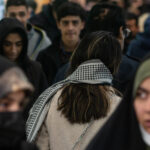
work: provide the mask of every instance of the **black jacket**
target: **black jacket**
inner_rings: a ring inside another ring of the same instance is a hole
[[[113,86],[123,94],[125,93],[128,86],[132,80],[133,77],[140,62],[137,60],[133,58],[128,56],[129,55],[123,55],[122,58],[121,63],[119,69],[117,73],[114,77],[113,82]]]
[[[68,62],[71,55],[71,53],[67,52],[64,51],[62,45],[61,47],[61,43],[59,39],[56,39],[51,46],[50,46],[46,49],[39,53],[38,58],[37,56],[37,61],[39,61],[40,62],[47,77],[48,83],[50,86],[53,83],[55,76],[59,68]]]
[[[33,85],[35,89],[35,91],[33,95],[33,101],[29,102],[32,104],[29,104],[29,108],[31,107],[34,101],[41,93],[43,91],[47,88],[47,83],[46,78],[39,63],[31,60],[28,58],[27,53],[28,41],[27,34],[24,27],[18,20],[9,18],[6,18],[0,21],[0,55],[4,56],[3,49],[3,42],[5,37],[10,33],[14,31],[18,33],[22,37],[23,41],[23,48],[21,52],[19,57],[17,58],[16,63],[24,72],[28,78],[29,80]]]

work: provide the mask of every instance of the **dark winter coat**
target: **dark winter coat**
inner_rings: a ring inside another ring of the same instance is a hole
[[[54,81],[54,79],[57,72],[60,67],[68,62],[71,55],[71,53],[67,52],[64,51],[63,46],[60,45],[62,45],[59,39],[55,40],[53,44],[49,47],[41,52],[39,54],[37,58],[38,59],[36,60],[40,62],[47,77],[48,83],[50,86]]]
[[[144,27],[144,32],[142,33],[137,34],[136,38],[133,40],[129,46],[127,53],[129,56],[134,57],[137,59],[141,60],[143,58],[148,54],[150,53],[150,18],[149,16],[145,22]]]
[[[2,45],[3,45],[4,38],[10,33],[14,31],[18,33],[22,37],[23,41],[23,48],[20,55],[17,59],[16,62],[18,66],[22,69],[28,78],[29,80],[33,85],[35,89],[35,91],[33,95],[33,100],[35,100],[41,93],[42,92],[47,88],[47,82],[44,74],[39,63],[34,61],[32,61],[28,58],[27,54],[28,40],[27,34],[24,28],[24,27],[18,20],[10,18],[6,18],[0,21],[0,55],[4,56],[3,49]],[[29,104],[29,108],[31,107],[34,102],[35,101],[31,101],[31,104]]]
[[[114,77],[113,82],[113,87],[114,87],[122,93],[124,94],[133,77],[139,64],[139,61],[133,58],[126,55],[123,55],[122,58],[119,69],[117,73]]]

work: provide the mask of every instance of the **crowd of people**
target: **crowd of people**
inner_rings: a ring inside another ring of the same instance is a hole
[[[43,6],[42,12],[35,14],[36,3],[29,0],[7,0],[5,8],[5,16],[0,22],[0,149],[25,150],[108,150],[150,150],[150,47],[150,2],[147,0],[89,0],[84,1],[76,0],[54,0]]]

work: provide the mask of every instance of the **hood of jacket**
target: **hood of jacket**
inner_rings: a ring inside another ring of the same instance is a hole
[[[20,90],[24,90],[27,92],[25,93],[31,95],[33,91],[33,87],[24,74],[21,69],[16,66],[13,62],[11,62],[8,60],[0,56],[0,99],[4,97],[8,94],[12,92],[15,92]]]
[[[19,34],[22,38],[23,44],[23,48],[20,55],[17,60],[17,61],[21,61],[19,60],[23,61],[25,58],[26,60],[27,54],[28,39],[26,31],[22,23],[17,20],[13,18],[5,18],[1,20],[0,23],[0,36],[1,34],[0,39],[0,54],[3,55],[4,55],[3,50],[3,44],[4,40],[8,35],[9,34],[13,32],[15,32]]]

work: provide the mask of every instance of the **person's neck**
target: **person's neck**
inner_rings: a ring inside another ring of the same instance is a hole
[[[75,41],[66,41],[62,39],[63,46],[65,51],[68,52],[73,52],[75,48],[76,48],[79,43],[80,39],[79,39]]]

